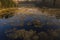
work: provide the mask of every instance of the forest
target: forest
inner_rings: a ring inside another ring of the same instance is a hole
[[[15,3],[11,0],[0,0],[0,8],[4,8],[13,7],[15,6]]]
[[[29,1],[35,5],[36,6],[41,7],[45,6],[43,7],[54,7],[52,8],[56,7],[60,8],[59,4],[60,6],[60,1],[58,0],[36,0],[35,2],[31,1]],[[16,3],[12,0],[0,0],[0,8],[4,8],[11,7],[16,7]],[[30,0],[27,0],[24,2],[29,3],[28,1]],[[20,3],[20,2],[19,1],[19,3]],[[18,5],[18,4],[17,3],[17,5]]]

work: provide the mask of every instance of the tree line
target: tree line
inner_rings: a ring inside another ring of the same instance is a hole
[[[56,5],[56,1],[58,0],[49,0],[51,1],[45,0],[43,0],[34,4],[37,4],[35,5],[40,7],[44,6],[51,7],[55,7]]]
[[[0,0],[1,4],[1,7],[5,8],[8,7],[13,7],[17,5],[11,0]]]

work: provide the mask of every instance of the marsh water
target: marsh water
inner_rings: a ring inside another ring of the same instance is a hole
[[[19,30],[24,29],[28,31],[31,29],[35,31],[37,31],[37,33],[42,31],[47,32],[48,30],[49,28],[49,30],[54,29],[52,30],[60,29],[60,19],[56,19],[56,17],[54,16],[43,15],[43,13],[41,12],[32,12],[32,14],[28,14],[30,13],[26,14],[18,12],[13,14],[17,14],[9,18],[5,19],[6,18],[0,19],[0,40],[8,40],[8,36],[7,38],[5,32],[9,30],[11,30],[15,28],[17,29],[15,30]],[[39,26],[35,27],[34,21],[35,23],[37,20],[37,24],[40,23]],[[30,25],[27,24],[30,23]],[[11,40],[10,38],[9,40]],[[23,25],[20,25],[21,24]],[[40,26],[40,24],[41,24],[41,25]]]

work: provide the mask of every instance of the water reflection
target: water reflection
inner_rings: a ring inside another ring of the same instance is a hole
[[[57,34],[60,35],[59,34],[60,30],[58,33],[54,32],[59,29],[60,29],[60,25],[59,24],[60,22],[59,21],[60,19],[56,19],[56,17],[52,16],[45,15],[40,12],[36,13],[38,12],[34,12],[34,14],[32,11],[30,15],[29,13],[27,14],[23,12],[23,13],[18,12],[17,14],[16,12],[17,15],[15,15],[9,18],[5,19],[0,19],[0,33],[1,31],[0,36],[1,34],[0,39],[2,35],[3,40],[6,39],[6,40],[10,39],[8,40],[12,39],[16,39],[17,40],[17,39],[30,40],[36,40],[34,39],[39,40],[41,40],[39,39],[43,40],[46,39],[44,40],[50,39],[47,37],[48,35],[52,40],[52,37],[53,37],[54,40],[54,36],[58,37]],[[49,35],[50,35],[52,36],[50,37]],[[10,15],[10,14],[9,13],[9,15]],[[33,36],[33,34],[34,34],[34,35]],[[54,35],[55,34],[57,35]],[[39,38],[40,36],[40,39]],[[56,39],[57,39],[57,38],[56,37]],[[15,14],[15,13],[14,13],[14,14]]]

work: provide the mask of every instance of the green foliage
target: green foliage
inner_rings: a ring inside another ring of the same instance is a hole
[[[2,5],[2,7],[6,8],[7,7],[11,7],[15,6],[15,3],[11,0],[0,0],[0,1]]]

